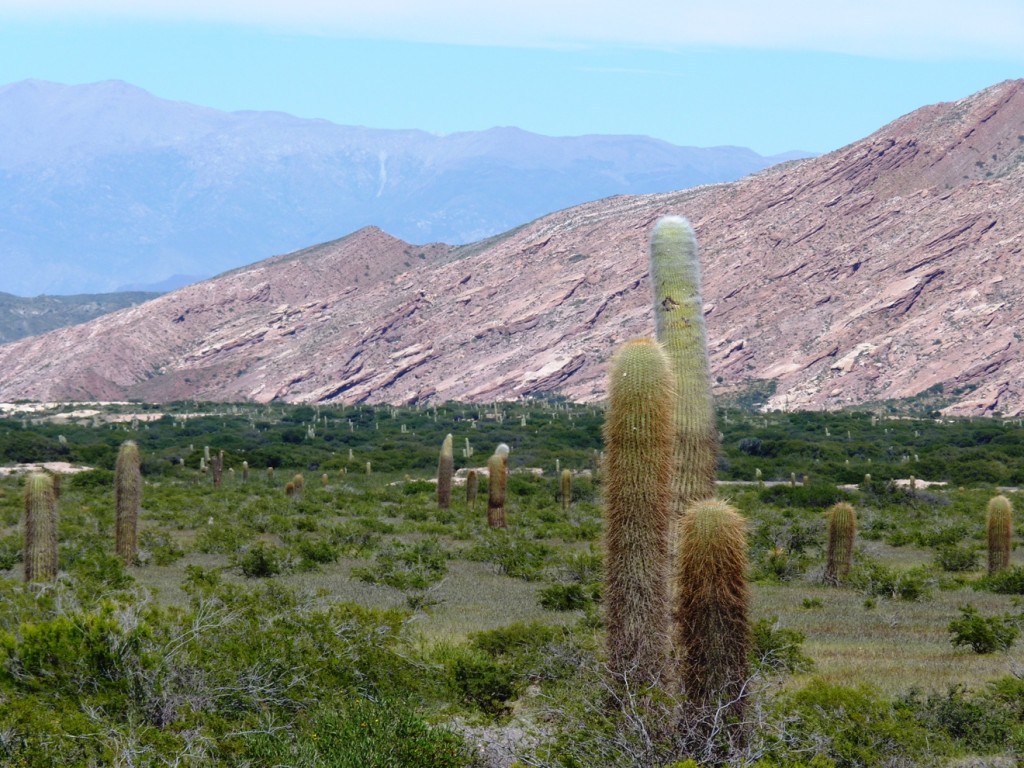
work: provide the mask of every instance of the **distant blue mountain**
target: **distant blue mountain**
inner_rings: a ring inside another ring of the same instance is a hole
[[[374,130],[268,112],[225,112],[161,99],[119,80],[71,87],[32,79],[0,88],[0,288],[21,295],[111,291],[121,285],[155,285],[173,275],[211,275],[273,255],[329,240],[371,224],[409,242],[468,243],[498,233],[560,208],[613,195],[670,191],[708,183],[732,180],[794,156],[765,157],[738,147],[689,148],[639,136],[545,137],[509,127],[439,136],[413,130]]]

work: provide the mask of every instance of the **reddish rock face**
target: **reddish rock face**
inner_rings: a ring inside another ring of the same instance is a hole
[[[824,408],[915,395],[939,383],[957,397],[950,413],[1018,415],[1024,410],[1024,356],[1020,355],[1024,321],[1024,81],[1009,81],[955,103],[932,106],[907,115],[866,139],[823,157],[786,164],[737,182],[662,195],[612,198],[561,211],[491,240],[466,246],[411,246],[370,228],[338,241],[262,262],[86,324],[0,347],[0,399],[285,400],[299,402],[392,402],[507,399],[550,391],[587,401],[604,398],[605,367],[614,347],[630,337],[654,334],[647,271],[647,235],[657,217],[670,213],[690,217],[701,243],[712,372],[726,388],[756,378],[778,382],[771,407]]]

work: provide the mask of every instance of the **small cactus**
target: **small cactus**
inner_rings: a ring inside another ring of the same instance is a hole
[[[247,461],[243,461],[241,465],[241,480],[243,484],[248,483],[249,477],[249,465]]]
[[[136,561],[138,554],[137,533],[139,509],[141,504],[142,484],[139,449],[135,441],[126,441],[120,447],[115,466],[115,499],[116,513],[115,536],[115,550],[125,563],[130,565]]]
[[[750,592],[747,580],[747,548],[744,518],[725,502],[715,499],[694,502],[682,520],[681,539],[674,577],[676,581],[675,641],[681,656],[680,682],[687,697],[698,706],[725,706],[731,716],[742,716],[744,691],[748,681],[748,653],[750,642],[749,614]]]
[[[560,483],[561,500],[563,512],[570,510],[572,495],[572,472],[567,468],[562,470],[561,474]]]
[[[507,523],[505,507],[506,503],[507,475],[507,445],[504,454],[497,451],[489,459],[487,464],[489,477],[488,488],[488,525],[492,528],[507,528]]]
[[[449,433],[443,441],[439,456],[437,476],[437,504],[440,509],[449,509],[451,504],[452,486],[454,467],[453,436]]]
[[[272,466],[268,466],[266,470],[266,476],[268,484],[273,484],[274,480],[274,469]]]
[[[58,566],[57,501],[51,476],[41,472],[33,472],[26,478],[24,496],[25,518],[24,571],[25,581],[51,581],[56,577]]]
[[[479,483],[479,477],[476,470],[469,470],[466,479],[466,501],[467,507],[471,510],[475,510],[476,501],[478,493]]]
[[[372,466],[370,461],[366,461],[365,466],[365,474],[368,476],[372,475]]]
[[[856,514],[854,509],[849,503],[839,502],[831,507],[827,512],[828,526],[826,563],[823,580],[826,585],[837,586],[847,578],[851,569],[854,544],[856,535]]]
[[[224,465],[224,451],[219,451],[217,456],[210,461],[213,485],[219,488],[222,484]]]
[[[642,684],[656,684],[662,679],[670,645],[668,578],[674,432],[672,422],[673,397],[672,376],[664,349],[648,339],[640,339],[624,344],[612,362],[609,381],[609,404],[604,428],[606,503],[606,564],[603,600],[606,614],[609,665],[614,677]]]
[[[994,496],[988,503],[987,509],[988,569],[989,576],[1007,569],[1009,565],[1013,530],[1012,511],[1012,505],[1008,498],[1002,495]]]

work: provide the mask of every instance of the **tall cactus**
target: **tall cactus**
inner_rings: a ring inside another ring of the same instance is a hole
[[[674,437],[672,418],[674,392],[668,358],[660,345],[642,338],[625,344],[613,360],[609,384],[609,404],[604,428],[606,503],[606,562],[604,596],[609,664],[614,676],[642,684],[655,684],[663,678],[669,650],[668,542],[671,502],[672,449]]]
[[[449,509],[451,504],[452,486],[454,467],[453,436],[449,433],[443,441],[439,456],[437,476],[437,504],[440,509]]]
[[[116,512],[115,535],[115,551],[127,565],[133,564],[138,557],[137,527],[142,495],[142,484],[139,449],[135,441],[124,441],[120,447],[115,466],[115,500]]]
[[[24,573],[26,581],[51,581],[56,577],[58,567],[57,502],[51,476],[41,471],[29,474],[25,482],[24,496],[25,518]]]
[[[654,299],[656,335],[668,355],[676,384],[674,416],[675,431],[672,513],[674,521],[678,521],[692,502],[714,496],[718,435],[713,404],[701,289],[701,275],[696,239],[689,223],[683,217],[667,216],[658,221],[652,233],[650,251],[650,270]]]
[[[840,502],[832,506],[827,512],[828,526],[826,563],[823,580],[826,585],[837,586],[846,579],[851,570],[853,551],[856,534],[856,512],[850,503]]]
[[[567,468],[561,471],[560,484],[560,488],[562,508],[566,512],[570,509],[572,496],[572,472]]]
[[[508,451],[507,447],[502,443],[489,459],[487,465],[489,478],[488,483],[488,505],[487,516],[489,528],[507,528],[506,503],[507,479],[507,461]]]
[[[742,716],[744,688],[748,681],[749,617],[750,592],[746,576],[748,561],[744,518],[725,502],[715,499],[707,499],[692,504],[680,525],[681,539],[675,573],[676,606],[674,635],[681,658],[680,682],[689,700],[700,707],[726,706],[729,715]]]
[[[1009,568],[1013,525],[1012,518],[1013,514],[1012,505],[1008,498],[1002,495],[994,496],[988,503],[987,509],[988,569],[989,576]]]

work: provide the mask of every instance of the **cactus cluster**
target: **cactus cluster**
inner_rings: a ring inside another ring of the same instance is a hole
[[[718,441],[711,390],[695,237],[689,223],[678,217],[665,217],[656,224],[651,239],[651,272],[658,343],[640,339],[626,344],[612,361],[609,385],[609,406],[605,424],[606,558],[604,602],[608,629],[607,651],[612,674],[645,684],[672,683],[697,710],[724,708],[733,724],[741,720],[750,640],[746,522],[731,506],[714,498]],[[706,721],[698,710],[696,723]]]

